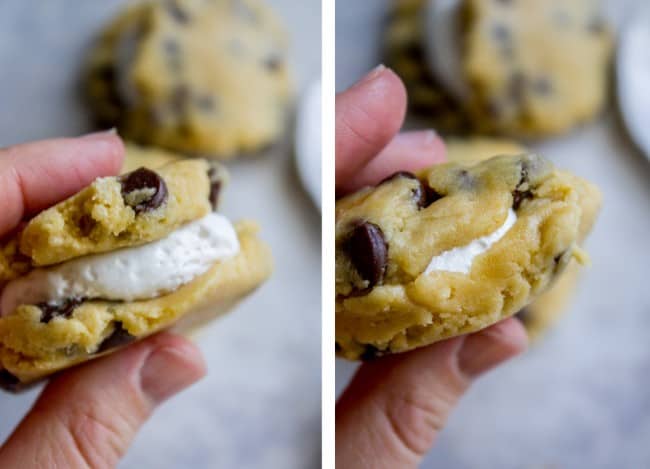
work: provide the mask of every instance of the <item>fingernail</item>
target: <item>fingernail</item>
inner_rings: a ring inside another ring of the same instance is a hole
[[[382,72],[386,70],[386,66],[382,64],[380,64],[377,66],[364,76],[357,84],[358,85],[364,84],[369,82],[373,80],[379,76]]]
[[[525,350],[527,343],[527,336],[521,325],[515,320],[510,319],[497,324],[477,333],[467,336],[458,354],[458,364],[461,371],[471,378],[476,377],[501,363]]]
[[[149,355],[140,371],[142,391],[155,403],[159,403],[188,387],[202,377],[205,369],[197,366],[196,361],[192,359],[193,352],[185,353],[182,348],[161,347]]]
[[[91,133],[84,135],[80,137],[79,138],[83,140],[99,140],[104,139],[108,136],[117,135],[117,130],[114,126],[113,128],[106,130]]]
[[[433,130],[422,130],[420,131],[410,131],[399,134],[398,138],[403,141],[410,146],[424,147],[431,146],[437,146],[438,134]]]

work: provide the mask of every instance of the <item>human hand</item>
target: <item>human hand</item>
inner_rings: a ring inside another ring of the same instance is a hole
[[[158,404],[200,379],[205,373],[205,365],[198,349],[184,338],[168,333],[162,333],[117,352],[61,373],[49,382],[31,410],[0,450],[0,467],[114,467],[127,450],[138,430]],[[0,150],[0,238],[14,229],[22,220],[75,193],[90,183],[97,177],[118,174],[125,151],[119,137],[110,133],[97,133],[82,138],[50,140],[20,145]]]
[[[433,444],[439,431],[444,427],[448,416],[470,384],[482,373],[523,351],[527,343],[527,334],[518,320],[510,318],[477,333],[454,338],[406,353],[389,356],[363,364],[337,403],[336,414],[336,466],[343,468],[399,468],[416,467]],[[445,161],[444,143],[432,131],[397,133],[402,125],[406,109],[406,92],[400,80],[392,71],[380,66],[336,98],[336,180],[337,194],[344,194],[369,184],[375,184],[398,170],[413,171]]]

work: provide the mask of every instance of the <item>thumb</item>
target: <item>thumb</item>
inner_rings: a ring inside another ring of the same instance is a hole
[[[516,319],[508,319],[477,333],[448,340],[408,353],[395,355],[364,364],[359,370],[337,404],[336,415],[336,467],[400,468],[416,467],[432,445],[458,400],[477,376],[522,351],[527,343],[526,332]]]
[[[32,467],[90,467],[95,468],[114,467],[129,447],[137,431],[158,404],[201,378],[205,372],[204,362],[196,346],[183,338],[167,333],[162,333],[118,352],[66,372],[49,383],[29,413],[0,451],[0,467],[20,467],[28,459]]]

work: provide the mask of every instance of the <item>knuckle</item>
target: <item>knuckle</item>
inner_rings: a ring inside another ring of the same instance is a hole
[[[408,451],[419,458],[424,456],[433,444],[438,433],[444,426],[449,411],[455,402],[455,398],[448,394],[444,395],[434,396],[429,393],[411,389],[391,396],[387,401],[384,412],[394,438]]]

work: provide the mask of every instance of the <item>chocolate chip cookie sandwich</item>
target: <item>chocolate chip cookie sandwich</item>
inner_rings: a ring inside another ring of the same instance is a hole
[[[172,326],[188,331],[227,311],[271,275],[271,259],[268,247],[257,238],[257,226],[251,222],[232,223],[216,209],[220,194],[227,179],[226,171],[218,164],[199,159],[175,161],[154,170],[142,167],[121,176],[100,178],[75,195],[40,213],[1,245],[0,254],[0,374],[5,388],[16,389],[57,371],[111,352],[121,346]]]
[[[593,224],[600,198],[598,189],[582,179],[557,169],[547,160],[535,155],[495,157],[472,166],[458,163],[449,163],[432,167],[418,174],[398,173],[375,187],[365,188],[336,202],[336,348],[339,355],[351,359],[365,359],[409,350],[462,334],[478,331],[520,311],[559,278],[572,259],[584,264],[587,257],[578,244]]]
[[[541,137],[560,133],[589,120],[603,107],[607,93],[608,67],[612,49],[612,34],[600,14],[596,0],[516,0],[512,1],[490,0],[407,0],[397,4],[408,4],[408,8],[403,6],[392,16],[387,41],[397,72],[406,74],[410,92],[417,93],[414,98],[427,113],[441,114],[456,125],[451,131],[466,130],[530,137]],[[407,41],[403,32],[410,23],[411,35]],[[426,109],[426,100],[437,105]],[[448,129],[443,120],[442,130]]]
[[[279,21],[262,0],[150,0],[137,3],[118,16],[102,35],[90,55],[86,84],[90,104],[102,126],[117,126],[122,136],[140,143],[158,146],[192,155],[198,154],[219,159],[229,159],[244,153],[258,152],[278,141],[285,131],[292,94],[292,88],[287,57],[287,34]]]

